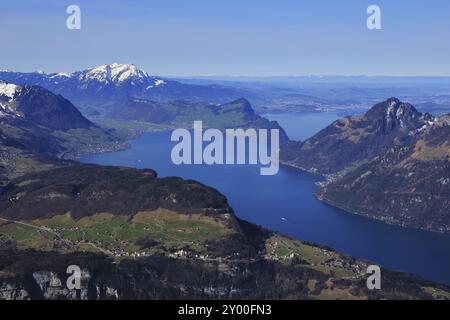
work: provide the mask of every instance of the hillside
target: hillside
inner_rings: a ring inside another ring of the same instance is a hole
[[[426,113],[420,113],[410,104],[401,102],[394,97],[374,106],[362,116],[349,116],[336,121],[309,139],[303,142],[292,142],[281,149],[281,160],[286,163],[309,171],[324,174],[332,174],[348,168],[355,167],[381,154],[394,145],[401,146],[409,140],[409,133],[413,130],[419,129],[433,120],[433,116]]]
[[[268,129],[276,128],[280,130],[280,141],[285,142],[289,140],[285,131],[276,121],[270,121],[256,114],[248,100],[242,98],[227,103],[218,105],[184,101],[159,102],[135,99],[116,106],[106,116],[118,120],[127,120],[151,123],[167,127],[167,128],[192,127],[194,121],[202,120],[204,126],[221,129],[238,127],[243,128]]]
[[[284,163],[312,172],[327,175],[327,180],[321,183],[316,196],[321,200],[350,212],[381,220],[388,223],[437,231],[448,232],[450,227],[450,196],[449,171],[450,137],[449,116],[434,117],[426,113],[420,113],[410,104],[401,102],[394,97],[374,106],[362,116],[350,116],[336,121],[305,142],[290,142],[281,148],[281,158]]]
[[[437,117],[434,122],[411,133],[409,142],[399,146],[393,146],[380,156],[341,176],[324,183],[318,191],[317,196],[322,200],[351,212],[355,212],[361,214],[390,223],[436,231],[450,232],[450,116]]]
[[[71,129],[95,127],[95,125],[87,119],[67,100],[60,95],[56,95],[49,91],[39,86],[20,85],[0,81],[0,106],[2,109],[2,117],[10,117],[23,119],[35,125],[46,127],[52,130],[67,130]]]
[[[0,226],[0,299],[182,299],[257,299],[448,299],[450,289],[400,273],[383,270],[383,290],[368,291],[365,283],[367,262],[357,261],[326,248],[295,240],[261,228],[237,218],[224,197],[215,190],[195,182],[174,178],[158,179],[154,171],[89,165],[76,165],[23,176],[12,180],[1,193]],[[67,265],[77,264],[83,269],[81,290],[69,291],[65,286]]]
[[[0,164],[6,168],[7,173],[16,175],[41,166],[36,164],[43,160],[43,166],[54,161],[47,157],[48,155],[69,158],[75,158],[82,154],[112,150],[122,148],[123,144],[120,137],[111,130],[104,130],[87,119],[66,99],[39,86],[19,85],[0,81]]]

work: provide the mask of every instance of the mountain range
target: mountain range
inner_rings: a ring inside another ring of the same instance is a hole
[[[134,65],[123,63],[112,63],[70,73],[23,72],[0,70],[0,79],[19,84],[39,85],[55,93],[61,94],[72,102],[88,117],[95,116],[109,110],[110,105],[125,103],[135,98],[159,102],[181,100],[206,103],[221,104],[244,97],[249,100],[257,112],[261,114],[265,113],[288,112],[303,113],[331,111],[349,114],[366,111],[370,106],[389,95],[394,95],[413,102],[419,110],[432,112],[438,114],[448,112],[450,103],[445,78],[424,77],[420,78],[384,77],[308,77],[276,78],[266,77],[250,79],[242,78],[226,78],[222,79],[213,77],[170,78],[151,75]]]
[[[150,75],[146,72],[131,64],[112,63],[108,65],[103,65],[85,70],[71,73],[54,73],[48,74],[41,72],[24,73],[7,71],[0,71],[0,79],[19,84],[38,85],[67,98],[83,111],[97,112],[101,113],[109,109],[109,105],[121,104],[135,98],[140,99],[159,101],[187,100],[193,102],[224,103],[244,97],[250,97],[254,95],[247,90],[218,85],[202,85],[186,84],[176,81]]]
[[[153,76],[133,65],[113,63],[70,74],[62,73],[46,74],[42,72],[24,73],[0,71],[0,78],[13,83],[44,88],[59,95],[59,99],[63,99],[61,95],[73,102],[87,117],[105,127],[128,130],[134,129],[138,131],[170,129],[180,127],[191,127],[195,120],[202,120],[206,126],[222,129],[232,127],[277,128],[281,131],[280,136],[282,142],[287,141],[288,137],[278,123],[266,119],[256,114],[248,100],[241,97],[252,97],[253,93],[249,91],[225,86],[184,84],[176,81]]]

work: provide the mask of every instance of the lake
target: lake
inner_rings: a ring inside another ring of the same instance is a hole
[[[282,113],[276,114],[268,114],[262,115],[270,120],[274,120],[279,122],[288,135],[290,139],[295,140],[304,140],[310,137],[333,122],[341,117],[336,113],[326,112],[321,113],[308,113],[298,114],[292,113],[286,114]]]
[[[117,165],[141,168],[151,168],[157,171],[159,176],[180,176],[184,178],[194,179],[213,187],[225,194],[236,213],[241,218],[299,239],[326,245],[357,258],[362,258],[391,269],[412,273],[427,279],[450,284],[450,234],[441,234],[393,226],[345,212],[318,201],[313,195],[319,177],[288,167],[282,167],[276,176],[260,176],[258,166],[229,166],[175,165],[171,163],[170,152],[175,143],[170,141],[170,132],[145,133],[138,139],[130,142],[131,148],[124,151],[94,155],[83,158],[83,162],[110,165]],[[279,121],[292,139],[306,139],[337,118],[337,114],[310,114],[268,115],[269,119]]]

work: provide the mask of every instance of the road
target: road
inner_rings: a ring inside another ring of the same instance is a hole
[[[55,235],[63,241],[67,243],[73,245],[77,245],[72,242],[71,241],[64,238],[58,233],[49,228],[45,227],[43,227],[31,224],[20,221],[12,220],[10,219],[0,218],[0,220],[11,223],[22,225],[33,228],[43,231],[48,232]],[[96,244],[89,242],[82,243],[90,246],[108,255],[114,255],[109,251],[105,249],[98,247]]]

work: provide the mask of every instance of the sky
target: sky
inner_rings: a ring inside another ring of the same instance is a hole
[[[153,75],[168,76],[216,75],[277,76],[316,75],[355,75],[450,76],[450,0],[347,0],[343,1],[329,0],[159,0],[95,1],[67,0],[0,0],[0,69],[23,71],[70,72],[113,62],[132,63]],[[381,10],[382,30],[369,30],[366,25],[368,5],[377,4]],[[70,30],[66,28],[67,6],[77,4],[81,10],[81,30]]]

